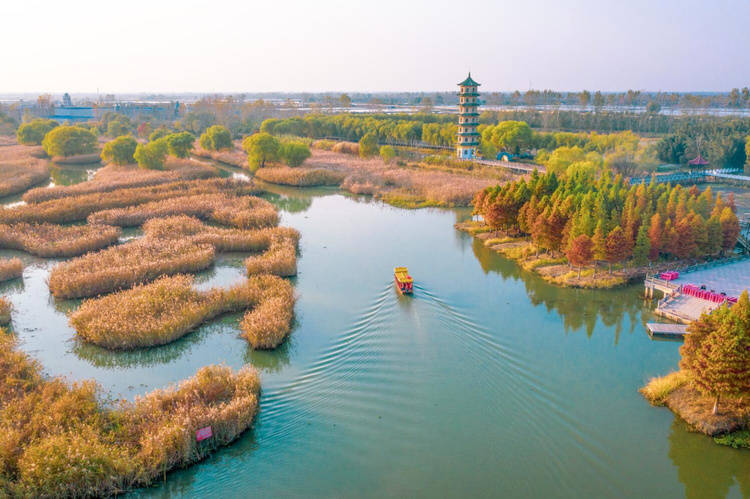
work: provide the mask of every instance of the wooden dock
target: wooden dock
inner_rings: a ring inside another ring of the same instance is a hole
[[[647,323],[646,326],[650,336],[657,336],[673,338],[681,338],[688,334],[686,330],[687,325],[681,324],[653,323]]]

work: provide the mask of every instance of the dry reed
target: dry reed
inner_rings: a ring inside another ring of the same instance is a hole
[[[227,290],[216,288],[206,291],[193,290],[193,276],[185,275],[163,276],[153,282],[99,298],[86,300],[71,316],[70,321],[80,336],[90,342],[109,349],[131,349],[166,344],[180,338],[200,325],[222,314],[248,309],[258,303],[263,292],[261,286],[265,281],[257,279],[248,280]]]
[[[20,222],[35,223],[67,223],[83,220],[91,214],[101,210],[119,208],[171,198],[219,192],[238,195],[254,192],[252,184],[230,179],[209,179],[205,180],[180,181],[154,186],[123,189],[107,192],[85,194],[46,201],[33,204],[0,209],[0,223],[16,223]]]
[[[183,215],[196,217],[209,222],[246,229],[274,226],[278,224],[278,213],[271,203],[258,197],[250,196],[239,197],[218,193],[205,195],[189,196],[162,200],[124,208],[106,210],[95,213],[88,218],[89,223],[98,223],[121,226],[138,226],[152,219]]]
[[[22,261],[18,258],[12,258],[10,259],[0,259],[0,282],[18,278],[22,277],[23,271],[23,265]]]
[[[297,263],[296,259],[297,243],[296,239],[282,236],[278,236],[271,239],[268,249],[259,255],[251,256],[244,261],[248,276],[259,274],[269,274],[284,277],[289,277],[297,274]]]
[[[90,251],[98,250],[116,243],[121,233],[121,228],[101,225],[71,226],[64,226],[49,224],[34,224],[20,223],[10,225],[0,224],[0,248],[22,250],[34,255],[47,258],[79,256]]]
[[[39,184],[48,180],[50,176],[48,161],[32,157],[30,149],[23,146],[8,146],[0,150],[0,197],[7,196],[20,193],[33,186]]]
[[[28,203],[38,203],[54,199],[88,194],[108,192],[121,189],[154,186],[184,180],[193,180],[204,179],[216,176],[216,171],[205,165],[184,160],[172,160],[167,162],[167,170],[163,171],[142,169],[135,166],[121,166],[109,165],[99,170],[92,180],[68,186],[58,186],[47,188],[38,188],[30,190],[23,195],[23,200]]]
[[[286,167],[267,167],[256,170],[255,177],[264,181],[275,184],[305,187],[314,186],[338,186],[346,176],[346,173],[329,170],[324,168],[310,168],[298,167],[294,168]]]
[[[211,266],[215,257],[215,250],[211,245],[197,243],[193,241],[163,240],[146,238],[85,255],[57,265],[52,269],[49,279],[49,289],[56,298],[75,298],[92,296],[128,288],[135,285],[151,281],[162,275],[197,272]]]
[[[8,299],[4,297],[0,297],[0,326],[8,325],[11,321],[12,304]]]
[[[294,311],[294,290],[289,282],[275,276],[261,275],[249,280],[257,279],[261,282],[263,291],[260,301],[253,309],[246,313],[240,324],[242,335],[254,349],[272,349],[279,345],[289,334],[291,329]]]
[[[340,153],[352,155],[359,155],[359,144],[354,142],[338,142],[330,149],[336,153]]]
[[[229,229],[210,226],[206,225],[197,218],[186,216],[175,216],[165,218],[148,220],[143,226],[143,230],[146,236],[159,239],[190,239],[199,243],[210,244],[219,252],[255,252],[267,250],[275,239],[280,237],[292,240],[296,246],[299,239],[299,232],[294,229],[285,227],[271,227],[255,230]]]
[[[99,387],[91,380],[70,385],[61,378],[45,379],[40,364],[15,348],[13,337],[0,329],[0,375],[6,381],[0,385],[0,495],[16,497],[65,497],[102,496],[118,494],[138,486],[146,486],[163,477],[167,471],[197,462],[218,448],[231,442],[251,426],[257,412],[260,384],[257,372],[249,365],[235,372],[225,366],[209,366],[202,368],[192,377],[175,386],[154,391],[131,402],[123,401],[112,408],[98,398]],[[213,436],[199,443],[196,439],[196,430],[210,425]]]
[[[194,155],[204,158],[212,159],[215,161],[239,168],[248,168],[248,163],[247,154],[242,150],[241,143],[235,142],[235,147],[231,149],[218,151],[211,151],[202,149],[199,145],[197,140],[193,152]]]

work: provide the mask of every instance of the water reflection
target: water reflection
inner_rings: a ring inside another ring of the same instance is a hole
[[[85,165],[63,165],[52,163],[50,167],[50,174],[53,185],[65,186],[80,183],[92,179],[97,170],[101,168],[101,164]]]

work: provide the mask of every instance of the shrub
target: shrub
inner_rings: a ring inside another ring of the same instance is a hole
[[[20,144],[29,145],[40,145],[42,142],[46,134],[54,128],[60,125],[58,122],[52,120],[39,118],[20,125],[16,133],[17,139]]]
[[[394,159],[396,155],[396,151],[393,146],[388,145],[380,146],[380,155],[384,162],[389,163]]]
[[[97,141],[96,136],[88,130],[84,128],[75,126],[60,126],[54,128],[48,132],[42,142],[42,146],[47,154],[52,157],[58,156],[65,157],[95,152]]]
[[[138,144],[135,150],[134,158],[137,162],[139,167],[146,169],[161,170],[164,168],[164,163],[168,153],[168,146],[166,137],[144,144]]]
[[[200,137],[199,141],[200,145],[203,149],[214,151],[219,151],[217,150],[232,148],[232,139],[231,134],[228,129],[220,125],[213,125],[207,129]]]
[[[336,142],[329,140],[324,139],[321,139],[313,141],[312,146],[313,148],[323,150],[327,150],[329,151],[333,149],[336,144]]]
[[[167,128],[163,126],[161,126],[155,130],[149,135],[148,139],[151,143],[151,141],[155,141],[171,134],[170,130]]]
[[[663,405],[668,395],[681,386],[688,382],[688,375],[683,371],[676,371],[662,377],[655,377],[650,380],[648,384],[639,390],[646,398],[650,402],[655,405]]]
[[[178,158],[187,158],[194,146],[195,138],[192,134],[186,131],[178,133],[174,133],[166,136],[169,154]]]
[[[120,136],[113,140],[106,143],[102,150],[101,157],[104,162],[111,162],[117,165],[122,165],[131,164],[135,161],[134,156],[135,151],[138,144],[136,140],[131,136]]]
[[[307,159],[312,155],[308,146],[302,143],[292,142],[282,144],[279,148],[279,156],[289,167],[298,167]]]
[[[20,250],[38,256],[47,258],[54,257],[68,257],[81,255],[90,251],[98,250],[116,243],[121,233],[120,229],[116,227],[97,225],[83,225],[65,226],[49,224],[34,224],[21,223],[10,225],[0,224],[0,248]]]
[[[0,326],[4,326],[10,323],[11,319],[12,305],[8,299],[4,297],[0,297]]]
[[[355,155],[359,155],[359,149],[360,147],[358,143],[346,142],[338,142],[333,146],[332,150],[333,152],[349,154]]]
[[[274,276],[262,275],[249,278],[251,282],[257,280],[263,283],[260,287],[263,291],[259,302],[253,309],[246,313],[240,324],[242,335],[254,349],[272,349],[278,345],[290,334],[294,311],[294,290],[289,282]]]
[[[57,265],[52,269],[49,279],[49,289],[55,297],[65,299],[92,296],[128,288],[135,285],[151,281],[162,275],[197,272],[213,265],[215,251],[212,246],[191,241],[163,240],[148,240],[135,241],[85,255]]]
[[[330,186],[339,185],[346,175],[344,173],[322,168],[311,168],[267,167],[257,171],[255,175],[258,179],[271,183],[284,185],[303,186],[307,187],[312,186]]]
[[[117,118],[112,120],[108,122],[107,127],[107,135],[111,137],[116,137],[126,135],[131,132],[132,126],[128,118],[121,116],[117,116]]]
[[[359,153],[360,157],[365,158],[376,155],[378,152],[378,142],[377,137],[373,132],[369,132],[360,139],[359,144]]]
[[[12,258],[10,259],[0,259],[0,282],[18,278],[22,277],[23,271],[23,265],[22,261],[18,258]]]
[[[249,136],[244,139],[242,144],[244,150],[248,155],[248,164],[251,170],[254,171],[265,166],[267,162],[273,162],[279,159],[280,142],[270,134],[261,132]]]
[[[115,495],[137,486],[147,486],[173,468],[183,467],[202,459],[217,448],[228,444],[251,426],[257,412],[260,384],[257,372],[248,365],[236,372],[225,366],[206,366],[197,371],[195,375],[176,386],[154,391],[131,402],[109,403],[98,400],[99,387],[91,380],[70,385],[60,378],[45,379],[39,364],[15,349],[13,337],[0,330],[0,375],[5,381],[0,387],[0,486],[5,494],[20,497],[74,497]],[[198,444],[195,437],[195,430],[210,425],[214,436]]]

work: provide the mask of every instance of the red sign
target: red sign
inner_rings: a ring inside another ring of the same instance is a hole
[[[208,438],[212,437],[212,431],[211,426],[206,426],[208,427],[201,428],[196,431],[196,441],[199,442]]]

